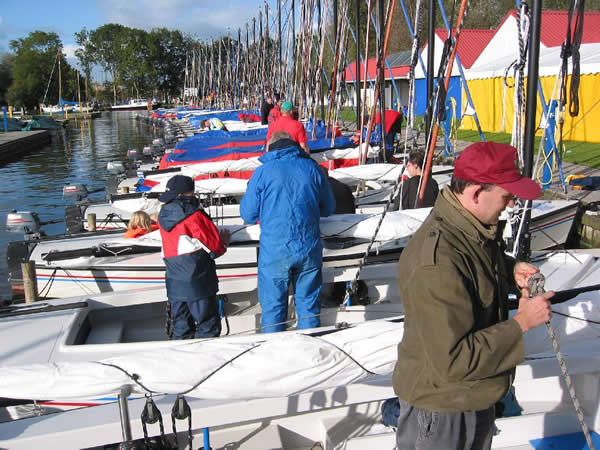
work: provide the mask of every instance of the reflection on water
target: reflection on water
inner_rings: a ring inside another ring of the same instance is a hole
[[[107,175],[106,166],[107,162],[116,160],[125,161],[127,149],[138,148],[151,144],[152,139],[158,135],[158,131],[145,123],[135,119],[136,112],[103,113],[101,117],[93,120],[71,121],[64,130],[58,130],[52,138],[51,145],[36,150],[18,160],[0,168],[0,299],[10,299],[10,288],[7,281],[6,250],[8,242],[22,239],[22,235],[7,233],[5,228],[7,214],[14,209],[21,211],[33,211],[38,213],[42,222],[64,217],[64,207],[70,203],[62,200],[62,189],[65,184],[74,183],[84,183],[90,191],[104,186]],[[64,233],[65,229],[63,222],[45,226],[44,229],[48,235]],[[91,195],[93,199],[100,200],[104,198],[104,192]]]

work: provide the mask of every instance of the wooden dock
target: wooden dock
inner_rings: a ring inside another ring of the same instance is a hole
[[[4,132],[0,133],[0,164],[15,160],[27,153],[50,144],[51,138],[49,131],[45,130],[37,130],[35,131],[24,131]]]

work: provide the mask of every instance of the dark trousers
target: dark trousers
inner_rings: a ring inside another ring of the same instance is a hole
[[[174,301],[170,300],[171,308],[173,339],[184,339],[201,338],[218,337],[221,332],[221,323],[216,295],[189,301]]]
[[[396,438],[397,442],[397,450],[437,450],[441,449],[454,450],[490,450],[494,429],[495,412],[493,406],[485,410],[461,412],[434,412],[414,407],[399,398],[400,408]]]
[[[403,117],[404,116],[400,116],[392,123],[390,127],[388,132],[385,136],[386,162],[390,162],[394,151],[394,142],[396,134],[401,134],[401,128]]]

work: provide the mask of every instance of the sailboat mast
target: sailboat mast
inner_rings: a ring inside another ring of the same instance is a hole
[[[59,48],[58,67],[58,87],[59,97],[58,101],[59,105],[61,103],[62,93],[62,87],[61,68],[61,57],[62,49]]]
[[[427,105],[431,105],[431,98],[433,95],[434,88],[435,54],[435,31],[436,9],[436,0],[429,0],[428,13],[428,42],[427,65]],[[433,112],[433,108],[429,108],[425,117],[425,130],[426,134],[430,134],[432,123],[434,119],[432,115]]]
[[[524,164],[523,171],[523,175],[531,178],[533,173],[533,163],[534,141],[535,134],[537,127],[536,118],[537,96],[537,89],[539,74],[540,35],[541,21],[542,0],[533,0],[532,5],[529,43],[526,110],[523,158]],[[519,228],[520,236],[516,237],[519,245],[517,252],[517,257],[519,260],[528,261],[530,253],[530,239],[529,224],[531,217],[531,201],[526,201],[521,224]]]
[[[361,117],[362,117],[360,84],[361,82],[361,61],[360,38],[360,0],[355,0],[355,18],[356,40],[356,54],[355,58],[356,64],[355,93],[357,129],[361,130],[362,134],[361,124]],[[365,74],[367,68],[365,62]]]
[[[278,52],[279,56],[278,63],[279,69],[278,82],[274,85],[276,85],[276,91],[280,92],[283,84],[283,72],[282,49],[282,34],[281,11],[281,0],[277,0],[278,34]]]

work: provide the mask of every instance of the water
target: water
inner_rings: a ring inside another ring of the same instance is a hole
[[[151,144],[153,138],[158,136],[160,130],[135,119],[136,112],[104,112],[100,118],[84,121],[71,121],[64,130],[58,130],[52,140],[50,145],[33,151],[19,160],[0,167],[0,301],[11,297],[6,260],[6,251],[8,242],[22,240],[24,236],[6,232],[6,215],[13,210],[37,212],[43,222],[64,218],[64,207],[74,202],[62,200],[62,189],[65,184],[74,183],[84,183],[90,191],[104,186],[107,177],[106,164],[110,161],[126,161],[126,151],[131,148],[140,149],[144,146]],[[65,233],[64,223],[45,225],[42,229],[49,235]],[[102,192],[91,194],[90,199],[102,200],[106,195]]]

